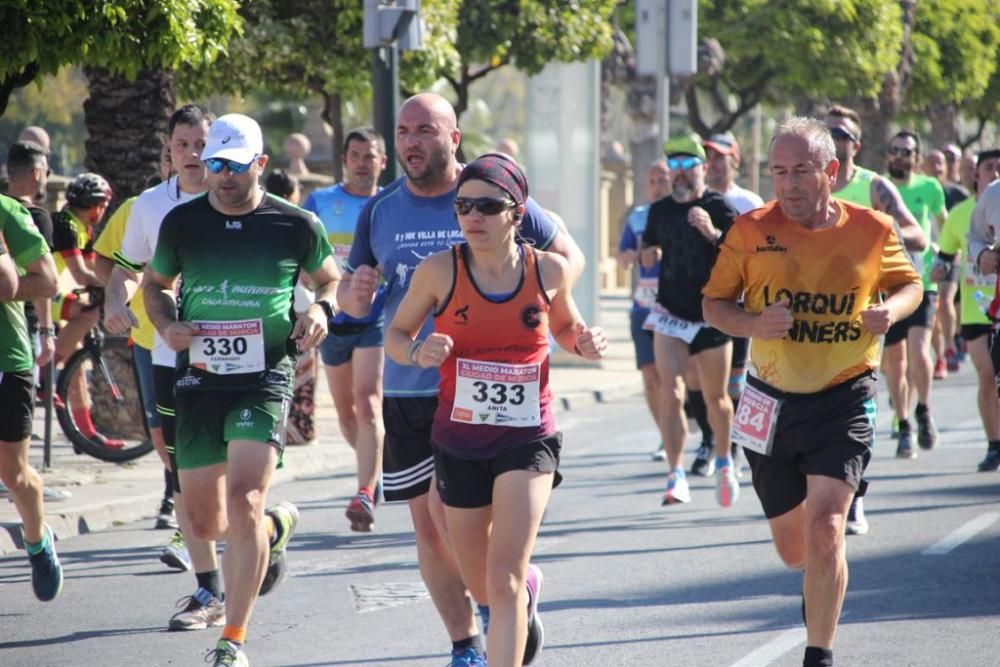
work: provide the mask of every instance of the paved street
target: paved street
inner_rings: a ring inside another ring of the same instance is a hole
[[[648,455],[657,439],[640,403],[633,398],[560,414],[565,436],[564,485],[553,495],[535,557],[547,577],[541,606],[548,639],[538,665],[799,665],[805,636],[799,614],[800,576],[781,568],[747,475],[739,503],[727,511],[715,506],[712,480],[694,480],[694,501],[688,506],[661,508],[659,501],[664,472]],[[851,578],[835,655],[841,665],[997,665],[1000,646],[1000,547],[1000,475],[973,472],[985,449],[975,411],[971,368],[935,386],[942,445],[912,461],[894,460],[886,410],[880,414],[881,437],[870,472],[872,486],[867,502],[871,534],[848,539]],[[247,646],[253,665],[311,667],[322,665],[444,665],[449,645],[419,579],[405,507],[381,507],[375,534],[364,537],[350,533],[342,513],[354,481],[348,471],[277,485],[271,497],[296,501],[303,520],[290,548],[291,574],[275,593],[259,602]],[[59,541],[68,579],[59,601],[45,606],[32,598],[24,556],[11,554],[0,559],[4,606],[0,616],[0,664],[7,666],[118,665],[197,665],[218,636],[217,630],[178,634],[163,631],[175,600],[194,591],[192,575],[168,572],[155,558],[168,535],[145,521]]]

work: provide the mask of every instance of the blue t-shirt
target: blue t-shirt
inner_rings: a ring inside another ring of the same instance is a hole
[[[385,310],[387,320],[391,322],[408,288],[412,273],[420,261],[433,254],[445,250],[464,240],[454,213],[456,190],[434,197],[424,197],[413,194],[405,185],[404,176],[389,185],[366,204],[359,217],[357,230],[348,260],[348,273],[362,265],[381,266],[386,293]],[[440,375],[436,368],[423,369],[400,365],[386,356],[383,380],[384,395],[398,397],[436,396]],[[533,199],[529,198],[519,232],[520,236],[540,249],[548,248],[559,230]],[[429,315],[417,337],[423,339],[433,331],[433,318]]]
[[[635,267],[639,270],[633,273],[633,310],[639,313],[648,313],[654,300],[660,271],[660,264],[659,260],[653,268],[644,268],[637,259]],[[647,223],[649,205],[641,205],[633,208],[627,216],[618,247],[619,252],[627,250],[639,250],[639,244]]]
[[[347,260],[354,238],[359,214],[371,197],[354,195],[339,184],[315,190],[308,197],[303,207],[317,215],[325,228],[339,268],[342,272],[347,271]],[[385,294],[381,288],[377,293],[369,314],[363,318],[355,318],[341,311],[329,322],[333,325],[344,324],[365,324],[377,322],[382,318]]]

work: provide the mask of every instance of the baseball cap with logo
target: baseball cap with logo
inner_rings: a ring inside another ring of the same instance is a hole
[[[693,134],[674,136],[665,142],[663,147],[665,156],[669,157],[673,155],[683,154],[695,156],[700,158],[706,161],[706,153],[698,136]]]
[[[202,161],[214,158],[232,160],[241,164],[248,164],[263,153],[263,142],[261,129],[257,122],[246,115],[233,113],[221,116],[211,124],[204,148],[201,155]]]
[[[711,148],[723,154],[729,155],[732,154],[739,154],[739,146],[737,141],[732,133],[728,131],[724,133],[714,134],[704,141],[705,148]]]

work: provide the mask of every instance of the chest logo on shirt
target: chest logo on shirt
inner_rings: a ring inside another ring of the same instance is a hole
[[[242,222],[238,220],[227,220],[225,224],[225,230],[242,230]]]
[[[534,329],[541,325],[541,320],[540,315],[541,311],[540,308],[534,305],[530,305],[525,307],[521,314],[522,323],[529,329]]]
[[[455,319],[454,324],[467,324],[469,319],[468,314],[469,306],[468,304],[464,306],[455,310],[454,314]]]
[[[787,246],[779,245],[775,236],[769,235],[765,237],[766,245],[756,247],[756,253],[786,253],[788,249]]]

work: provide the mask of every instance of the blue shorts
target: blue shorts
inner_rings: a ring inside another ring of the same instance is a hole
[[[156,401],[154,389],[151,351],[133,343],[132,348],[133,359],[136,369],[136,373],[139,383],[140,396],[148,428],[156,428],[161,427],[160,416],[156,409]]]
[[[631,335],[634,345],[636,360],[636,364],[639,369],[655,363],[653,347],[653,332],[648,330],[643,329],[643,325],[649,313],[648,309],[639,309],[633,308],[630,312],[630,321]]]
[[[338,366],[350,361],[355,348],[379,347],[383,346],[384,338],[383,319],[373,323],[360,325],[332,325],[329,334],[320,345],[320,354],[323,364],[327,366]]]

